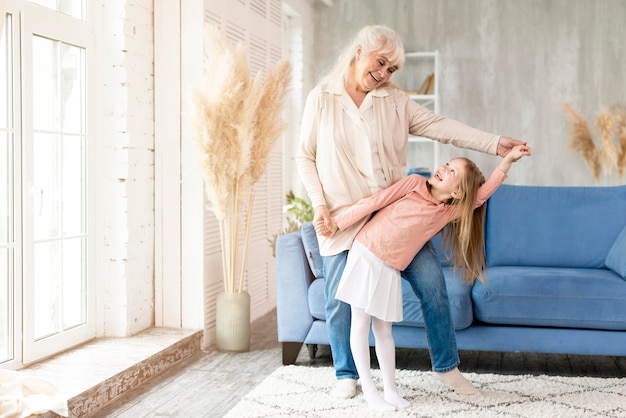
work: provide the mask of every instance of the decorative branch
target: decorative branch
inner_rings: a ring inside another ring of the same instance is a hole
[[[614,119],[612,114],[605,110],[602,110],[597,116],[595,125],[599,133],[600,145],[598,148],[598,158],[605,175],[608,175],[617,164],[618,150],[613,141],[614,123]]]
[[[565,116],[571,124],[570,129],[570,147],[575,151],[580,152],[584,160],[588,166],[594,179],[598,182],[600,173],[600,164],[597,151],[586,119],[572,108],[569,104],[564,102],[562,105]]]
[[[626,172],[626,108],[622,106],[612,105],[611,110],[614,120],[614,131],[618,138],[619,150],[617,160],[617,171],[621,180]]]
[[[265,171],[273,145],[284,129],[285,124],[281,117],[284,100],[290,78],[291,66],[285,59],[269,70],[266,83],[262,83],[260,71],[251,81],[245,48],[242,43],[232,46],[214,26],[209,25],[206,32],[205,45],[205,68],[202,88],[195,91],[192,104],[194,124],[193,137],[199,148],[206,194],[212,210],[220,224],[220,238],[222,255],[224,291],[228,293],[241,292],[243,285],[247,247],[254,194],[254,186]],[[239,254],[240,223],[243,216],[245,223],[243,254]],[[248,205],[245,214],[241,210],[244,205]],[[237,269],[240,261],[240,267],[238,276]]]

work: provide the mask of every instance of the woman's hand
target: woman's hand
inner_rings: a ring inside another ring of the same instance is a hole
[[[514,147],[513,147],[509,154],[508,153],[506,159],[509,159],[514,162],[518,161],[520,159],[525,156],[530,156],[531,154],[531,150],[529,146],[525,145],[518,145]]]
[[[315,210],[313,221],[313,225],[315,230],[318,235],[326,237],[331,237],[334,232],[331,228],[334,224],[331,217],[330,212],[327,206],[323,205],[324,206],[318,206]]]
[[[516,146],[521,145],[525,145],[528,144],[524,141],[518,140],[508,137],[501,136],[497,148],[497,155],[504,157]]]

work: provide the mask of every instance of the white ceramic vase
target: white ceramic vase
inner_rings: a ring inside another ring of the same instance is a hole
[[[250,350],[250,296],[247,291],[231,293],[222,292],[217,296],[216,305],[216,346],[218,351],[229,352],[246,352]]]

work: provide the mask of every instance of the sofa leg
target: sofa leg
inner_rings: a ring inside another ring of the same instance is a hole
[[[300,350],[302,346],[302,342],[282,342],[282,361],[283,365],[288,365],[295,364],[297,358],[299,354]]]

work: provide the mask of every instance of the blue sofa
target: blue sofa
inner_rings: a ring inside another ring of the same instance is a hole
[[[626,186],[600,187],[558,187],[502,185],[488,202],[485,226],[487,269],[487,285],[477,282],[471,286],[464,284],[448,265],[442,261],[459,350],[468,350],[626,356]],[[276,244],[277,312],[278,337],[283,349],[283,364],[294,364],[303,343],[308,345],[310,355],[314,355],[313,347],[329,344],[325,319],[324,279],[316,236],[311,224],[305,224],[301,230],[280,236]],[[403,303],[404,321],[392,325],[396,347],[427,348],[420,305],[407,283],[403,280]]]

